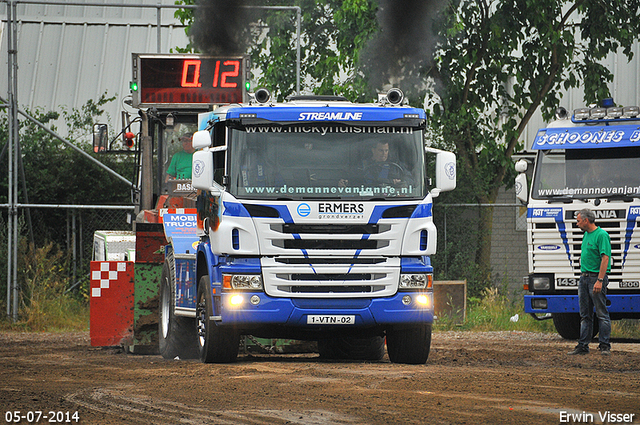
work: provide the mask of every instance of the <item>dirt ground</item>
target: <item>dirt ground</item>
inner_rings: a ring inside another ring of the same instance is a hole
[[[516,332],[434,332],[431,355],[425,366],[391,364],[387,358],[376,363],[323,361],[316,354],[260,355],[243,355],[233,364],[202,364],[198,361],[166,360],[159,356],[125,354],[121,350],[90,347],[89,333],[43,334],[0,334],[0,425],[23,415],[22,423],[65,422],[69,413],[70,423],[93,424],[491,424],[624,423],[640,424],[640,341],[613,341],[613,355],[602,357],[592,343],[592,352],[585,356],[567,356],[575,343],[554,335]],[[600,420],[608,412],[615,421]],[[40,421],[34,414],[42,411]]]

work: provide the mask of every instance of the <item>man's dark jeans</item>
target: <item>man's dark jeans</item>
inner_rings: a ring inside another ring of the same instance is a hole
[[[597,280],[597,276],[587,276],[581,275],[578,288],[580,315],[581,319],[579,345],[586,348],[591,340],[593,335],[593,320],[594,316],[593,312],[595,307],[596,316],[599,322],[599,349],[610,349],[611,322],[608,310],[606,306],[606,295],[608,283],[608,276],[605,276],[601,292],[594,294],[593,287]]]

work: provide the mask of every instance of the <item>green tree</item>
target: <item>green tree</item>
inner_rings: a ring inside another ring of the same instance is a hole
[[[59,140],[24,118],[20,117],[20,146],[28,196],[31,203],[52,204],[58,203],[74,204],[130,203],[130,192],[128,187],[119,180],[103,170]],[[56,132],[58,130],[52,123],[61,117],[68,128],[69,140],[88,153],[92,152],[90,141],[92,126],[96,119],[104,113],[103,105],[115,99],[104,94],[97,100],[90,100],[82,107],[69,110],[61,108],[62,113],[51,111],[45,112],[39,109],[26,112]],[[134,173],[133,160],[131,156],[94,155],[101,161],[121,174],[131,179]],[[7,157],[5,154],[0,165],[5,172],[0,176],[0,202],[7,202]],[[0,143],[3,147],[7,141],[7,126],[6,113],[0,116]],[[25,201],[22,183],[19,188],[20,203]]]
[[[440,103],[431,116],[431,127],[441,142],[455,149],[458,153],[460,189],[454,195],[458,200],[494,204],[500,187],[513,184],[514,171],[511,156],[522,147],[521,135],[536,109],[541,108],[544,119],[550,119],[560,102],[563,89],[582,86],[586,105],[610,96],[607,84],[612,81],[612,73],[600,62],[611,52],[622,51],[630,60],[633,56],[632,47],[640,32],[640,0],[519,0],[501,1],[479,0],[451,1],[439,16],[437,28],[439,43],[434,54],[434,66],[429,74],[436,80]],[[484,267],[488,277],[492,215],[491,209],[483,208],[479,218],[480,244],[477,249],[476,262]]]
[[[130,188],[120,180],[105,171],[73,149],[20,115],[19,126],[20,149],[25,179],[19,174],[19,203],[29,202],[35,204],[131,204]],[[93,123],[104,114],[103,105],[116,99],[105,94],[96,100],[90,100],[79,108],[60,108],[61,112],[38,109],[25,111],[53,131],[58,131],[53,122],[61,118],[68,130],[68,139],[82,150],[93,155],[110,168],[131,180],[135,172],[134,159],[131,155],[98,155],[92,153],[91,136]],[[26,240],[21,240],[19,258],[20,264],[18,272],[23,277],[23,266],[29,261],[28,250],[36,250],[52,242],[59,246],[66,246],[65,223],[67,219],[67,209],[36,209],[30,211],[34,230],[36,247],[28,246]],[[0,158],[0,203],[8,203],[8,156],[6,152]],[[7,259],[6,208],[0,218],[0,257]],[[4,148],[8,140],[8,126],[6,109],[0,111],[0,148]],[[6,297],[6,260],[0,263],[0,301]],[[29,229],[25,209],[19,209],[19,234],[26,235]],[[95,213],[89,210],[85,215]]]
[[[310,0],[270,0],[258,3],[264,6],[300,6],[302,12],[301,35],[301,91],[319,94],[341,94],[353,100],[370,100],[373,94],[367,87],[364,74],[356,68],[360,52],[378,28],[376,18],[376,4],[369,0],[329,0],[323,3]],[[252,20],[254,28],[250,37],[242,40],[246,45],[243,52],[251,54],[254,67],[261,71],[257,85],[267,87],[280,99],[296,91],[296,17],[293,11],[260,10],[246,16]],[[197,15],[190,9],[180,9],[174,15],[191,28]],[[211,53],[196,45],[193,40],[189,45],[176,51]],[[193,0],[178,0],[175,4],[193,4]],[[199,2],[212,8],[217,1]],[[187,32],[193,39],[193,31],[187,28]],[[252,6],[253,2],[247,1],[242,4]]]

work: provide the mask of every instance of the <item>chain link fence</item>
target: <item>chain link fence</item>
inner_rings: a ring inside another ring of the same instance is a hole
[[[51,242],[60,250],[65,252],[65,265],[70,281],[69,290],[79,288],[85,283],[88,287],[89,265],[92,257],[93,245],[93,235],[96,230],[132,230],[131,216],[135,207],[117,206],[72,206],[50,205],[43,206],[29,205],[31,206],[18,208],[19,222],[19,237],[18,264],[25,264],[25,259],[19,256],[29,255],[30,251],[26,247],[28,243],[38,247]],[[0,258],[8,258],[7,234],[8,208],[2,208],[0,217],[2,228],[0,232]],[[0,284],[0,300],[6,300],[7,284],[7,262],[3,261],[0,265],[0,270],[2,277]]]
[[[514,293],[521,290],[522,277],[528,274],[526,234],[526,208],[514,203],[487,205],[461,204],[439,204],[435,203],[433,216],[438,232],[437,252],[432,258],[437,280],[467,280],[469,296],[478,296],[486,286],[505,288]],[[21,239],[23,243],[32,240],[37,247],[48,241],[53,242],[67,253],[71,289],[88,282],[89,265],[93,248],[93,235],[96,230],[132,230],[131,217],[133,207],[112,207],[86,206],[81,208],[69,206],[63,207],[33,207],[19,209],[21,228]],[[493,218],[489,243],[483,245],[480,222],[483,216],[483,209],[489,209]],[[2,209],[3,225],[0,252],[6,258],[6,234],[7,209]],[[0,267],[4,279],[0,283],[0,297],[4,298],[6,294],[6,260]],[[486,264],[481,263],[483,259],[488,260]]]
[[[528,272],[526,225],[527,208],[515,203],[498,203],[491,205],[463,204],[435,204],[433,215],[438,232],[437,252],[432,259],[436,280],[467,280],[468,294],[472,297],[480,296],[483,289],[487,287],[495,287],[517,296],[522,294],[522,279]],[[488,227],[479,224],[488,216],[491,222]]]

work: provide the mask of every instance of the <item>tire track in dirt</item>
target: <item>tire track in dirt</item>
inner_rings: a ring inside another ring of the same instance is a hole
[[[197,425],[211,424],[230,425],[302,424],[307,425],[326,425],[337,424],[354,425],[362,422],[344,415],[324,410],[306,410],[302,411],[288,410],[250,409],[239,411],[216,411],[152,397],[140,395],[132,395],[133,388],[129,385],[116,388],[97,388],[75,392],[65,397],[66,401],[76,404],[92,411],[121,418],[123,421],[144,422],[155,425],[163,425],[174,423]]]

